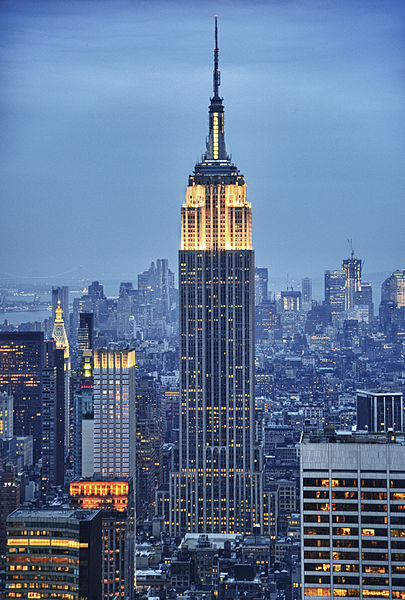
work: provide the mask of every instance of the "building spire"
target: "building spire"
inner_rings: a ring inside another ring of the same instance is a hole
[[[215,15],[215,36],[214,59],[213,83],[213,90],[214,98],[218,98],[219,96],[220,77],[219,64],[219,59],[218,36],[218,30],[217,15]]]
[[[63,315],[63,311],[61,307],[61,302],[59,298],[55,312],[55,316],[52,337],[55,341],[57,349],[63,349],[65,361],[68,361],[70,365],[69,352],[69,345],[64,323]]]
[[[209,134],[207,140],[207,146],[203,161],[228,161],[228,157],[226,152],[224,134],[224,110],[222,100],[219,96],[220,76],[219,66],[218,31],[217,16],[215,16],[215,38],[214,59],[213,82],[213,96],[211,99],[209,110]]]

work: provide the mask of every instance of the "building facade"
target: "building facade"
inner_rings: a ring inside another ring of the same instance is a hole
[[[0,392],[12,393],[14,408],[13,429],[16,436],[33,435],[33,445],[34,463],[41,457],[41,437],[42,433],[41,424],[42,402],[42,371],[44,364],[44,347],[43,334],[39,332],[0,332]]]
[[[45,364],[42,376],[42,438],[41,453],[42,457],[41,472],[41,493],[44,498],[49,493],[51,486],[64,486],[65,466],[66,434],[66,408],[65,361],[63,348],[57,348],[54,341],[45,342]]]
[[[13,399],[12,395],[6,392],[0,392],[0,437],[13,437]]]
[[[337,315],[345,310],[345,288],[346,276],[344,270],[326,270],[324,279],[325,303],[329,309],[332,315],[336,316]]]
[[[181,535],[187,532],[250,533],[255,523],[262,523],[261,452],[255,441],[254,370],[254,253],[252,249],[251,206],[247,200],[245,180],[226,153],[224,134],[224,109],[219,93],[218,45],[216,36],[213,95],[209,109],[209,133],[205,155],[189,178],[185,201],[181,211],[181,249],[179,253],[180,355],[180,383],[181,391],[178,459],[170,478],[170,528],[173,534]]]
[[[342,267],[345,274],[345,310],[352,309],[356,302],[356,295],[361,289],[362,263],[361,259],[355,258],[352,250],[351,258],[343,260],[343,264]]]
[[[70,483],[70,504],[73,509],[100,509],[102,513],[102,552],[103,556],[102,565],[102,598],[106,600],[123,599],[129,600],[133,597],[135,572],[134,569],[135,560],[134,551],[135,546],[134,511],[134,490],[131,478],[102,479],[92,478],[75,481]]]
[[[389,277],[383,282],[381,290],[381,302],[394,302],[396,308],[400,308],[405,307],[405,269],[395,271],[390,277]]]
[[[267,302],[268,298],[268,268],[263,268],[255,267],[255,306],[264,303],[262,302]]]
[[[100,349],[94,351],[94,473],[109,477],[135,477],[136,432],[135,427],[135,350],[118,350]]]
[[[158,397],[155,380],[151,377],[142,377],[137,379],[136,388],[136,512],[138,522],[142,522],[146,518],[155,516],[155,491],[162,482],[163,450],[164,436],[163,438],[162,416],[158,410]]]
[[[357,390],[357,428],[361,430],[367,429],[370,432],[386,432],[391,431],[396,432],[400,432],[404,431],[403,426],[403,397],[402,392],[381,392]]]
[[[303,308],[307,311],[311,309],[312,303],[312,279],[307,277],[302,279],[301,287],[302,295],[302,300]]]
[[[7,539],[6,535],[7,531],[7,518],[9,514],[20,506],[21,487],[20,483],[17,479],[14,469],[8,468],[2,472],[0,479],[0,560],[0,564],[6,554],[7,544]]]
[[[101,558],[101,511],[95,510],[45,509],[17,509],[10,514],[7,520],[7,544],[6,599],[27,598],[62,600],[101,600]]]
[[[404,538],[405,534],[404,503],[405,493],[405,437],[391,434],[378,434],[339,432],[326,428],[324,432],[317,435],[303,434],[301,446],[301,508],[302,572],[303,600],[338,597],[388,599],[405,598],[404,574],[405,568]]]

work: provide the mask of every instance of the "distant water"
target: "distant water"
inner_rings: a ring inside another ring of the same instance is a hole
[[[36,321],[41,322],[50,317],[52,312],[49,310],[40,310],[38,311],[24,311],[8,312],[0,313],[0,322],[2,325],[6,319],[9,323],[13,325],[20,325],[21,323],[32,322]]]

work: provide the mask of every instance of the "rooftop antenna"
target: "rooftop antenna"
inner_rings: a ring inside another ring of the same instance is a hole
[[[219,59],[218,36],[218,27],[217,23],[218,15],[215,15],[215,38],[214,57],[214,61],[213,84],[213,89],[214,97],[219,97],[220,76],[219,65]]]
[[[354,255],[354,253],[352,240],[351,238],[347,240],[350,248],[351,250],[351,259],[353,259]]]

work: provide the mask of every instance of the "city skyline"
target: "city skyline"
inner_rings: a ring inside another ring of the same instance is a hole
[[[2,5],[7,15],[5,53],[4,136],[1,140],[6,223],[2,244],[10,256],[0,272],[0,599],[121,600],[301,600],[336,597],[405,599],[405,406],[405,267],[390,261],[403,254],[399,196],[402,189],[399,54],[402,10],[396,2],[311,0],[225,1],[220,22],[212,4],[133,0],[66,0],[62,3],[6,0]],[[27,269],[28,275],[11,274],[13,267]],[[199,53],[200,40],[214,51]]]
[[[17,277],[68,276],[81,267],[97,279],[134,279],[152,256],[167,256],[173,266],[180,233],[174,216],[185,191],[183,173],[189,171],[202,146],[205,124],[199,117],[207,102],[210,25],[214,13],[219,11],[225,71],[221,89],[230,106],[226,124],[232,132],[227,145],[249,180],[249,198],[255,205],[254,227],[258,266],[267,266],[271,277],[322,276],[323,270],[336,268],[349,250],[346,238],[352,238],[356,254],[366,260],[366,271],[390,273],[401,266],[400,195],[404,182],[399,166],[404,145],[400,116],[404,99],[400,77],[402,7],[396,2],[384,3],[384,9],[373,3],[319,3],[309,2],[239,4],[216,7],[209,2],[200,10],[194,5],[154,3],[161,11],[139,4],[100,2],[96,13],[88,2],[71,2],[68,11],[44,1],[40,6],[24,1],[22,10],[5,2],[2,29],[5,55],[3,105],[3,136],[0,161],[3,172],[3,215],[10,226],[6,228],[7,263],[0,275]],[[45,249],[35,242],[37,234],[46,241]],[[13,234],[17,222],[21,235]]]

